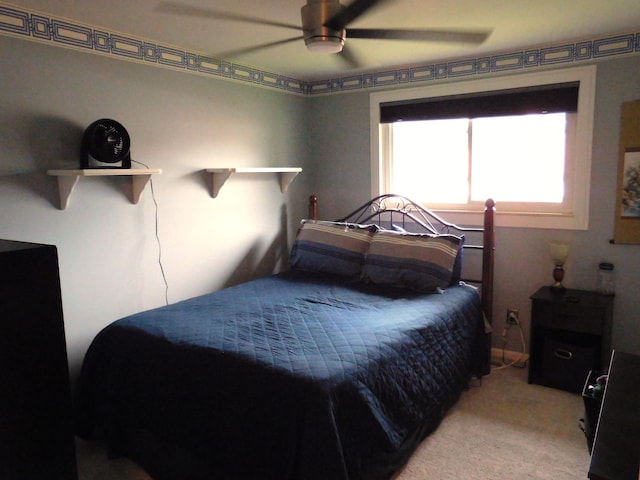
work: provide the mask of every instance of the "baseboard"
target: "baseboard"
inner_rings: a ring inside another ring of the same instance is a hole
[[[500,348],[491,348],[491,361],[493,365],[498,365],[509,364],[513,363],[513,365],[518,367],[523,368],[528,364],[529,354],[508,350],[504,350],[504,351]],[[504,363],[502,362],[504,357]]]

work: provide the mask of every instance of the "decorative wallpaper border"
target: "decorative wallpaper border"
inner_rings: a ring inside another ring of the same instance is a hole
[[[303,95],[330,94],[363,89],[409,84],[421,84],[443,79],[474,76],[562,64],[567,65],[624,55],[640,53],[640,32],[624,34],[573,43],[432,64],[386,71],[353,75],[317,81],[304,81],[239,64],[233,63],[103,30],[98,28],[52,17],[7,5],[0,4],[0,34],[129,60],[257,85]]]

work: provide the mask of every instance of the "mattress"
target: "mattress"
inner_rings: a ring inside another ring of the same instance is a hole
[[[94,338],[86,356],[76,390],[76,432],[84,438],[107,442],[113,454],[129,455],[157,479],[187,478],[185,468],[191,468],[191,478],[341,480],[390,478],[407,460],[421,440],[435,428],[466,387],[481,355],[484,330],[479,296],[473,286],[453,285],[441,293],[421,294],[405,290],[346,281],[333,276],[290,271],[130,316],[110,324]]]

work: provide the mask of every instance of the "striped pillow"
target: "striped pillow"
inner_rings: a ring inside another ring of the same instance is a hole
[[[368,250],[373,234],[378,228],[373,225],[363,225],[344,223],[307,221],[303,220],[298,230],[296,238],[291,251],[290,264],[292,268],[310,271],[335,274],[359,279],[361,273],[366,251]]]
[[[463,238],[452,235],[434,235],[401,233],[390,231],[380,231],[375,234],[368,251],[363,269],[363,279],[372,283],[402,287],[417,291],[424,292],[445,288],[451,284],[454,267],[458,253],[463,244]]]

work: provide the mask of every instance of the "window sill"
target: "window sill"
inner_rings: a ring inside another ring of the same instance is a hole
[[[588,219],[569,214],[533,213],[526,213],[508,212],[500,211],[500,204],[496,202],[495,227],[527,228],[551,229],[568,230],[588,230]],[[462,211],[438,209],[434,209],[434,211],[445,216],[453,222],[460,225],[479,226],[483,224],[483,211]]]

